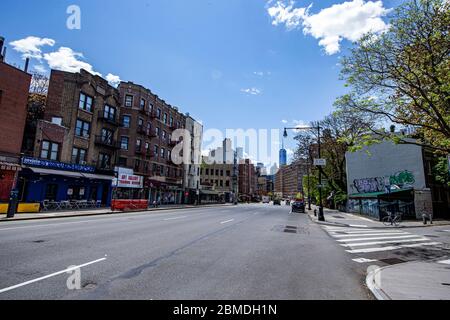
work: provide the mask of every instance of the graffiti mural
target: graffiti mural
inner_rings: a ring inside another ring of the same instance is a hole
[[[390,176],[358,179],[354,179],[352,189],[354,188],[359,193],[363,193],[382,192],[386,191],[386,187],[395,187],[401,189],[412,187],[415,182],[414,174],[408,170],[404,170],[396,173]]]

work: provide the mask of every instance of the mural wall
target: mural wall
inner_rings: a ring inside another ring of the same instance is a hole
[[[413,188],[415,181],[414,175],[411,171],[405,170],[396,173],[392,175],[383,177],[376,177],[357,179],[353,179],[353,185],[351,185],[351,194],[360,193],[387,192],[386,191],[394,189],[404,189]]]

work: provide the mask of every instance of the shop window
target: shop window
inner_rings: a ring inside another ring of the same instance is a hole
[[[84,111],[92,112],[92,110],[93,98],[83,93],[80,93],[79,105],[79,109],[86,110]]]
[[[89,138],[90,134],[90,123],[82,120],[77,120],[76,125],[75,132],[76,136],[80,137]]]
[[[56,161],[58,160],[59,152],[59,145],[60,144],[45,140],[42,142],[41,153],[41,158],[44,159]]]
[[[79,148],[75,148],[75,146],[72,151],[72,163],[84,165],[86,164],[86,160],[87,150]]]
[[[57,184],[49,184],[46,186],[45,193],[45,200],[56,201],[57,198],[58,186]]]

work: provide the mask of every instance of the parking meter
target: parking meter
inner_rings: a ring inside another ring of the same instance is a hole
[[[17,211],[18,202],[19,194],[18,190],[12,190],[10,194],[8,209],[7,214],[7,218],[13,218],[15,214]]]

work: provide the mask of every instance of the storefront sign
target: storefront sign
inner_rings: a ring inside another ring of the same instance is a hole
[[[114,179],[113,183],[115,187],[124,188],[143,188],[143,177],[141,176],[132,175],[124,174],[119,174],[117,179]]]
[[[49,160],[45,160],[27,157],[22,157],[22,164],[28,166],[45,168],[58,170],[79,172],[94,173],[95,169],[94,167],[76,164],[72,164],[53,161]]]

